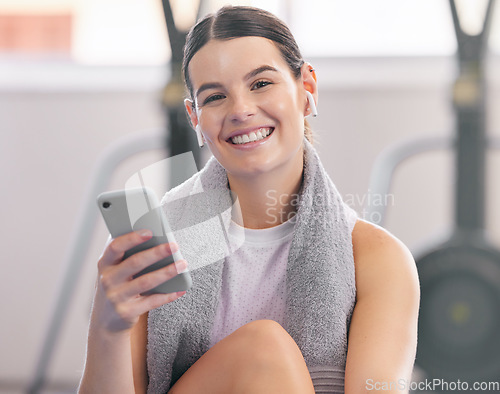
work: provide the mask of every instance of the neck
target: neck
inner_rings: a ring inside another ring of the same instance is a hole
[[[234,176],[228,173],[228,177],[230,189],[237,195],[243,221],[241,224],[240,220],[234,219],[237,223],[247,228],[256,229],[262,229],[276,226],[292,218],[296,212],[299,191],[302,183],[303,173],[303,151],[301,148],[298,153],[299,157],[287,166],[283,166],[276,169],[271,172],[245,177]]]

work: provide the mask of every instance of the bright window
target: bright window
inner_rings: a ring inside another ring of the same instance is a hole
[[[230,2],[232,4],[246,4],[264,8],[278,15],[289,24],[297,39],[306,57],[368,56],[448,56],[456,51],[456,42],[448,0],[249,0]],[[41,37],[33,32],[33,23],[21,25],[13,19],[25,16],[58,16],[67,22],[58,22],[62,26],[70,20],[70,28],[60,28],[58,33],[47,33],[47,28],[39,27],[56,41],[54,34],[60,34],[59,42],[70,42],[69,55],[76,63],[94,65],[163,65],[170,59],[170,48],[160,0],[0,0],[0,31],[6,39],[0,42],[0,50],[3,55],[15,52],[12,48],[13,34],[19,39],[30,29],[33,37]],[[461,14],[467,16],[467,27],[473,31],[480,26],[487,0],[455,0],[460,4]],[[199,0],[171,0],[177,24],[185,28],[194,20],[194,14]],[[500,53],[500,6],[496,6],[489,45],[495,53]],[[209,0],[204,2],[204,13],[212,11],[229,2],[222,0]],[[49,51],[56,44],[47,42],[41,46]],[[42,17],[46,26],[55,26]]]

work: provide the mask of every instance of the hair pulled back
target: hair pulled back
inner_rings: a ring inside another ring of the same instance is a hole
[[[224,6],[215,13],[207,15],[196,24],[188,33],[185,44],[182,70],[185,83],[191,98],[193,97],[193,89],[189,74],[189,64],[195,54],[212,39],[221,40],[228,40],[236,38],[253,36],[266,38],[274,42],[296,79],[300,77],[304,61],[299,48],[292,34],[286,24],[270,12],[257,8],[245,6]],[[312,130],[305,119],[305,136],[312,144]]]

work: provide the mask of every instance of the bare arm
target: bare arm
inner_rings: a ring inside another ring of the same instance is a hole
[[[148,313],[145,313],[140,316],[138,323],[132,328],[131,337],[131,344],[133,368],[133,373],[135,392],[137,394],[146,394],[148,382],[147,362],[147,329]]]
[[[357,301],[353,314],[349,331],[348,353],[346,367],[345,393],[354,394],[381,391],[388,392],[407,393],[416,353],[417,335],[417,325],[420,293],[417,270],[412,256],[404,244],[381,228],[364,221],[358,221],[353,232],[353,242],[356,271]]]
[[[85,367],[78,393],[141,393],[147,390],[147,376],[145,364],[146,319],[148,311],[179,298],[184,292],[143,296],[141,294],[177,275],[176,263],[134,279],[133,276],[147,266],[172,254],[178,248],[173,244],[163,244],[136,254],[122,261],[125,251],[151,238],[151,234],[141,236],[137,231],[115,238],[106,247],[98,263],[99,279],[97,283],[90,321]]]

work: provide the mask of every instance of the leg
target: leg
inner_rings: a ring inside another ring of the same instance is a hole
[[[205,353],[176,383],[168,394],[202,393],[215,394],[287,393],[314,394],[314,388],[306,365],[299,348],[287,332],[277,323],[271,320],[259,320],[247,324],[220,341]]]

